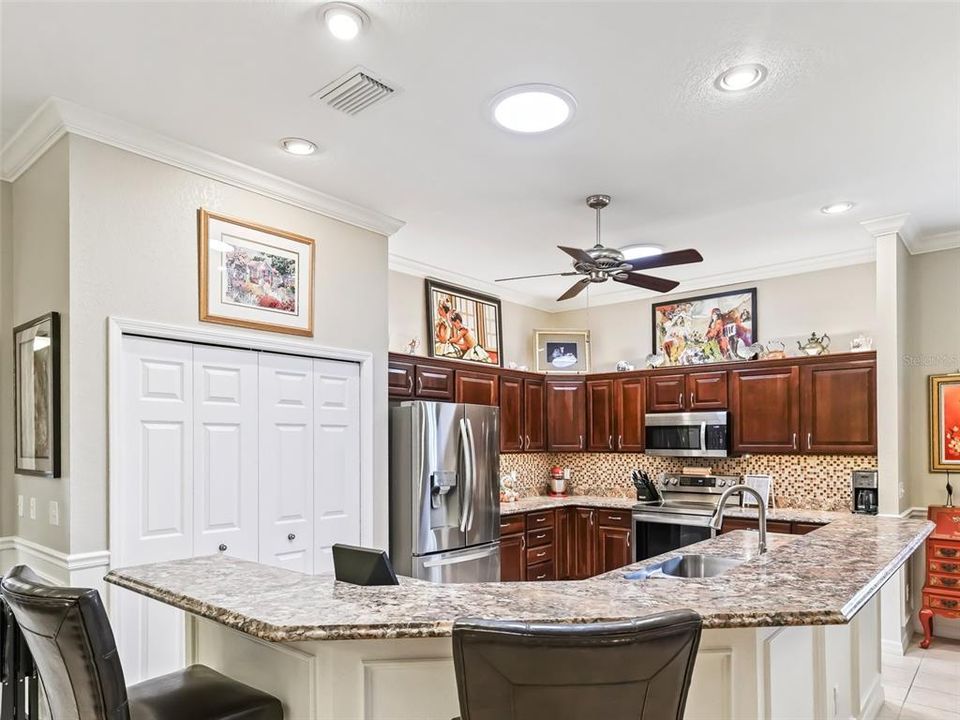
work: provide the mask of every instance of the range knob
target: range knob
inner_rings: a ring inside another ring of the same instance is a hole
[[[717,484],[719,487],[723,487],[726,485],[726,481],[722,479],[718,480]]]
[[[678,480],[677,478],[673,478],[670,480],[670,484],[675,486],[676,485],[678,484]]]

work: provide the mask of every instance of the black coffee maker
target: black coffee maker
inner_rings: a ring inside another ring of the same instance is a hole
[[[853,512],[863,514],[878,514],[878,470],[854,470],[852,476]]]

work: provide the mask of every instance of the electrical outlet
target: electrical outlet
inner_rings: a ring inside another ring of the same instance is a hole
[[[37,515],[36,506],[36,497],[29,497],[29,516],[31,520],[36,520]]]
[[[51,500],[49,503],[49,521],[50,525],[57,526],[59,525],[59,505],[57,501]]]
[[[22,494],[17,495],[17,507],[18,517],[23,517],[24,513],[24,499]]]

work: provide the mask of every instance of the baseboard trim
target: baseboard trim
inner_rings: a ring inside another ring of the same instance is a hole
[[[884,693],[881,680],[881,676],[877,675],[865,701],[861,707],[860,720],[870,720],[877,717],[884,704]]]
[[[18,536],[0,537],[0,572],[5,572],[16,564],[26,564],[50,584],[89,586],[97,587],[110,564],[110,552],[105,550],[71,554],[65,553]]]

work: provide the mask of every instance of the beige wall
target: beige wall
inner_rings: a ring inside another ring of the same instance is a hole
[[[422,355],[426,355],[426,318],[424,278],[394,271],[389,272],[389,299],[390,351],[407,353],[407,345],[412,337],[420,338],[421,345],[417,352]],[[555,315],[534,308],[503,301],[502,310],[504,365],[512,362],[534,368],[533,329],[554,327]]]
[[[0,181],[0,426],[3,430],[0,434],[0,537],[13,535],[16,531],[15,493],[13,483],[13,433],[7,430],[13,426],[13,398],[11,377],[12,371],[12,258],[13,236],[12,211],[12,184]]]
[[[69,143],[65,137],[59,141],[13,183],[11,195],[12,209],[12,325],[16,325],[52,311],[61,312],[61,360],[63,369],[68,367],[70,358],[69,299],[69,190],[68,168]],[[24,496],[24,516],[15,520],[15,535],[61,551],[68,551],[70,486],[72,474],[68,415],[70,406],[68,372],[61,372],[61,446],[62,478],[56,479],[14,475],[14,505],[17,493]],[[49,525],[49,501],[59,502],[60,525]],[[36,497],[36,519],[29,518],[29,500]],[[14,430],[12,423],[3,425],[11,443]],[[4,373],[3,386],[12,388],[12,376]]]
[[[870,263],[781,277],[717,288],[722,291],[756,286],[758,295],[758,328],[760,341],[780,338],[787,342],[787,350],[797,351],[795,340],[808,338],[810,332],[829,333],[834,351],[849,350],[849,340],[860,333],[872,334],[875,323],[875,279],[874,264]],[[599,371],[613,370],[619,360],[624,359],[641,366],[644,357],[651,352],[651,308],[653,303],[676,297],[707,294],[711,290],[704,290],[567,312],[554,314],[554,327],[588,327],[591,331],[593,369]]]
[[[907,281],[910,293],[907,306],[909,313],[904,375],[904,388],[906,392],[906,415],[908,472],[907,478],[911,506],[922,506],[945,503],[945,473],[929,473],[928,379],[929,375],[960,372],[960,297],[957,293],[960,286],[960,248],[946,251],[917,255],[910,258]],[[960,505],[960,471],[953,478],[955,504]]]
[[[383,546],[387,543],[386,355],[387,349],[387,242],[385,237],[230,185],[83,138],[70,137],[71,346],[70,378],[74,379],[70,423],[73,454],[71,461],[71,553],[107,548],[107,317],[113,316],[199,327],[197,287],[197,209],[201,207],[312,237],[317,241],[314,344],[369,351],[375,355],[375,541]],[[363,267],[362,277],[344,269]],[[110,482],[122,482],[124,478],[112,476]]]

